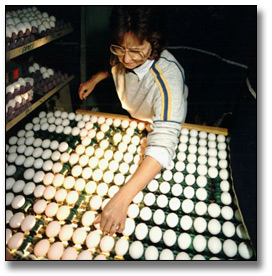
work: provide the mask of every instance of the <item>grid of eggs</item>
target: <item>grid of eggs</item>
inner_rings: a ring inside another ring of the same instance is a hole
[[[231,190],[228,173],[227,146],[224,136],[205,133],[194,130],[182,129],[174,160],[170,167],[166,168],[151,181],[146,188],[137,195],[129,206],[125,229],[122,234],[116,234],[112,237],[102,233],[97,225],[93,224],[94,219],[112,197],[137,169],[143,157],[148,126],[141,122],[100,117],[56,111],[47,113],[42,112],[14,136],[9,139],[6,150],[7,154],[6,183],[6,239],[7,247],[15,258],[33,259],[90,260],[122,259],[129,260],[246,259],[252,258],[253,253]]]
[[[31,105],[31,101],[33,98],[33,90],[34,79],[28,77],[26,78],[20,78],[15,82],[11,84],[6,87],[6,113],[7,121],[11,120]]]
[[[5,50],[10,50],[31,42],[32,42],[37,38],[43,37],[50,34],[55,31],[58,31],[65,28],[70,27],[70,23],[65,23],[61,20],[56,20],[56,17],[45,12],[41,12],[36,6],[31,7],[9,11],[6,12],[6,35],[7,49]]]

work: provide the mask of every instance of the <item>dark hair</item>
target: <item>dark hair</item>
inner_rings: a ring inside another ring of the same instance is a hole
[[[163,17],[163,8],[160,6],[114,6],[112,12],[110,19],[110,29],[112,36],[113,43],[121,44],[123,40],[126,33],[132,33],[139,41],[141,44],[145,39],[151,44],[152,50],[151,54],[149,59],[153,59],[158,60],[161,53],[166,47],[166,40],[165,21]]]

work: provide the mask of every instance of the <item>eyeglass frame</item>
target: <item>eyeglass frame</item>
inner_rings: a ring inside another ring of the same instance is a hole
[[[130,52],[131,50],[125,48],[119,45],[112,44],[111,43],[110,48],[111,53],[119,57],[123,57],[127,51],[127,53],[128,53],[132,60],[137,61],[142,61],[146,59],[150,56],[152,49],[151,45],[149,45],[148,54],[146,55],[142,52],[145,50],[139,50],[141,51],[133,50],[139,52],[140,55],[143,55],[143,58],[138,60],[139,59],[132,58],[130,54]],[[120,55],[119,55],[112,50],[112,47],[116,47],[119,48],[124,51],[124,53]]]

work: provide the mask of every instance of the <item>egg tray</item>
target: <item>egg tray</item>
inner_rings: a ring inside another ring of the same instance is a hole
[[[26,254],[19,253],[20,250],[12,250],[11,253],[15,259],[37,259],[33,254],[34,245],[44,236],[44,234],[47,223],[55,218],[45,219],[44,225],[38,232],[31,237],[32,243],[30,243],[25,251]],[[50,133],[47,131],[35,131],[35,137],[39,137],[42,139],[48,139],[62,141],[78,141],[74,145],[70,144],[73,153],[78,142],[80,144],[80,136],[73,137],[62,134]],[[94,195],[86,195],[86,192],[82,192],[85,196],[84,201],[80,202],[78,207],[81,211],[77,212],[68,223],[79,226],[81,226],[81,219],[84,212],[90,209],[89,202],[90,198]],[[170,247],[166,246],[162,240],[158,244],[153,244],[147,235],[145,239],[141,240],[145,249],[150,245],[156,246],[159,252],[166,248],[171,249],[175,257],[181,251],[177,243]],[[182,230],[179,224],[173,228],[168,227],[165,222],[159,226],[163,233],[168,229],[174,229],[177,235],[183,232],[187,232],[192,237],[198,234],[192,226],[189,230],[185,231]],[[119,259],[132,260],[132,259],[128,252],[123,256],[116,256],[114,249],[111,252],[103,253],[109,260]],[[138,223],[145,222],[150,231],[151,227],[156,225],[152,218],[150,221],[143,221],[138,215],[135,219],[136,227]],[[211,180],[211,185],[206,188],[209,193],[213,188],[218,190],[218,183],[219,179]],[[186,251],[191,258],[200,254],[195,251],[191,243],[191,246]],[[205,259],[209,259],[214,256],[209,251],[207,248],[202,252],[200,253]],[[237,244],[243,240],[250,241],[248,236],[241,239],[235,234],[232,238]],[[134,241],[138,241],[134,232],[129,237],[125,237],[129,240],[130,245]],[[91,251],[94,257],[102,253],[99,246]],[[228,259],[221,249],[221,252],[216,255],[217,258],[223,260]],[[234,204],[238,204],[237,200],[233,200],[231,206],[233,209],[237,209],[239,212],[239,207]],[[35,214],[31,205],[25,214]],[[226,238],[222,232],[217,237],[223,242]],[[232,259],[239,260],[244,259],[237,253]],[[184,214],[181,210],[175,212],[180,219]],[[194,219],[198,216],[194,210],[189,215]],[[82,246],[74,245],[79,252],[87,246]],[[212,235],[206,230],[203,234],[207,239]],[[138,205],[141,210],[145,205],[143,199]],[[77,121],[73,120],[70,123],[71,128],[77,125]],[[231,221],[236,224],[236,226],[242,222],[233,218]],[[111,135],[113,136],[116,131],[119,132],[123,130],[119,127],[118,129],[114,129]],[[153,213],[159,207],[155,205],[150,207]],[[206,213],[203,217],[208,221],[212,218]],[[166,215],[171,212],[168,206],[164,210]],[[143,189],[143,196],[149,192],[148,188]],[[159,184],[164,180],[160,177],[156,177]],[[158,190],[154,192],[156,196],[160,195],[162,193]],[[122,234],[115,235],[115,241],[122,236]],[[172,193],[165,194],[167,195],[169,201],[172,197]],[[148,133],[142,132],[139,136],[145,137]],[[206,202],[213,202],[217,200],[208,198]],[[222,224],[224,220],[221,215],[218,219]],[[70,165],[70,170],[66,171],[66,176],[70,175],[71,167]],[[19,231],[18,229],[11,229],[13,234]],[[89,231],[96,229],[92,224]],[[184,188],[187,184],[183,181],[181,184]],[[33,204],[37,200],[32,195]],[[169,182],[171,186],[174,184],[173,180]],[[235,194],[232,193],[232,198],[236,199]],[[173,174],[177,170],[172,167]],[[18,179],[23,178],[23,172],[21,172],[21,176]],[[144,260],[144,253],[140,259],[140,260]],[[100,126],[96,124],[97,132]],[[73,244],[70,241],[66,247]],[[217,201],[220,206],[223,206],[221,202]],[[196,189],[197,187],[194,183],[193,187]],[[193,199],[194,203],[196,203],[197,199]],[[25,239],[30,236],[27,233]],[[42,219],[38,214],[36,217]],[[12,209],[10,206],[5,209]],[[174,159],[175,163],[178,159]],[[100,208],[97,212],[101,212]],[[13,211],[18,212],[18,209]],[[125,177],[129,175],[130,174],[126,174]],[[105,195],[104,199],[108,197]],[[184,176],[186,173],[184,170]]]

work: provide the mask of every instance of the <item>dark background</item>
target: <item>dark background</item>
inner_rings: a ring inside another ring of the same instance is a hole
[[[257,105],[246,84],[246,79],[248,79],[253,89],[257,92],[257,6],[190,6],[162,6],[166,14],[166,26],[168,30],[168,43],[170,50],[184,68],[186,82],[189,89],[187,123],[203,124],[228,128],[230,133],[230,148],[232,172],[234,181],[235,190],[239,199],[240,207],[252,240],[257,251]],[[43,59],[45,63],[75,76],[70,85],[74,110],[82,107],[82,103],[78,97],[77,91],[82,79],[81,73],[80,54],[82,49],[86,49],[86,72],[87,80],[93,74],[105,67],[109,53],[109,39],[108,24],[112,6],[37,6],[40,10],[44,10],[66,21],[70,21],[74,29],[73,33],[49,44],[42,51],[34,50],[36,58]],[[91,109],[97,107],[103,112],[126,114],[126,111],[122,109],[114,88],[112,80],[108,79],[99,84],[87,100],[85,108]],[[86,44],[81,45],[81,23],[85,26]],[[15,6],[10,6],[6,8],[13,10]],[[177,49],[171,49],[174,45]]]

